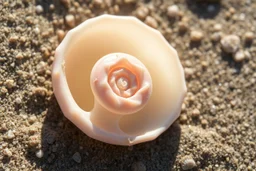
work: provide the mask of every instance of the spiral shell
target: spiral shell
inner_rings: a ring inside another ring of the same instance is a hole
[[[131,145],[148,141],[155,139],[173,123],[178,118],[186,91],[184,73],[176,51],[169,44],[158,31],[149,27],[134,17],[113,16],[109,15],[102,15],[102,16],[87,20],[85,22],[68,32],[66,36],[56,50],[52,73],[52,77],[54,93],[64,115],[85,133],[89,136],[93,138],[107,143],[121,145]]]

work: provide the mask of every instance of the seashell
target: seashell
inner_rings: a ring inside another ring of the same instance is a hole
[[[132,145],[152,140],[156,138],[170,126],[179,116],[183,100],[186,93],[186,87],[183,69],[179,60],[176,50],[169,45],[160,32],[146,25],[134,17],[103,15],[92,19],[89,19],[68,32],[66,36],[56,50],[52,73],[53,89],[57,100],[65,116],[86,134],[93,138],[107,143],[119,145]]]

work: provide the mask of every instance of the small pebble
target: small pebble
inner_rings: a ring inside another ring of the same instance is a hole
[[[1,87],[1,91],[0,89],[1,94],[6,94],[8,91],[6,87]]]
[[[134,162],[131,167],[132,167],[132,171],[146,171],[146,166],[144,165],[145,164],[139,161],[138,162]]]
[[[44,74],[45,72],[45,71],[47,64],[45,62],[41,61],[36,67],[37,73],[40,74]]]
[[[192,112],[192,117],[198,117],[200,115],[200,111],[198,109],[194,109]]]
[[[243,51],[242,50],[238,50],[240,51],[237,51],[233,57],[233,59],[237,62],[241,62],[245,59],[245,55]]]
[[[67,25],[71,28],[75,27],[75,19],[74,15],[70,14],[69,14],[65,16],[65,20]]]
[[[36,12],[37,14],[41,14],[44,10],[42,6],[41,5],[37,5],[36,8]]]
[[[167,10],[167,16],[171,18],[177,18],[179,15],[179,7],[176,5],[172,5],[168,7]]]
[[[213,40],[215,42],[219,42],[221,40],[222,36],[222,32],[214,32],[211,36],[211,40]]]
[[[33,92],[35,95],[46,96],[48,91],[46,88],[42,87],[36,87],[38,88],[34,88],[33,91]]]
[[[25,20],[27,24],[33,24],[34,22],[33,17],[31,16],[27,16]]]
[[[191,39],[191,41],[196,42],[201,41],[203,37],[203,33],[199,31],[191,31],[190,37]]]
[[[80,163],[81,161],[81,156],[79,152],[76,152],[72,157],[72,158],[75,162]]]
[[[19,59],[23,59],[23,55],[20,53],[18,53],[15,58],[19,60]]]
[[[185,156],[181,161],[181,166],[183,170],[188,170],[192,169],[196,167],[196,164],[194,160],[191,156]]]
[[[206,119],[202,119],[201,122],[202,126],[204,127],[208,125],[208,121]]]
[[[42,150],[39,150],[35,153],[37,158],[42,158],[44,154]]]
[[[59,42],[61,42],[65,36],[65,32],[62,30],[57,30],[57,34]]]
[[[38,135],[34,135],[30,136],[28,140],[28,144],[30,147],[34,147],[38,145],[39,143],[39,139]]]
[[[36,34],[39,34],[40,32],[40,30],[37,26],[34,30],[35,35]]]
[[[15,84],[14,81],[14,80],[9,79],[5,81],[5,84],[8,89],[9,89],[13,88]]]
[[[7,148],[6,147],[3,151],[3,154],[8,157],[11,157],[12,156],[12,152]]]
[[[15,136],[12,130],[9,130],[7,133],[7,139],[13,139]]]
[[[246,42],[252,42],[254,37],[254,36],[253,32],[246,32],[244,36]]]
[[[151,27],[156,29],[158,27],[158,23],[157,22],[153,17],[149,16],[147,16],[145,22],[145,23]]]
[[[50,4],[49,9],[51,10],[49,11],[54,11],[55,8],[54,4]]]
[[[28,118],[28,122],[31,124],[34,124],[32,123],[36,122],[37,119],[36,116],[31,116]]]
[[[191,77],[194,73],[194,69],[190,68],[184,68],[185,76],[187,78]]]
[[[215,32],[216,30],[217,32],[222,30],[222,25],[220,24],[215,24],[213,28]]]
[[[136,17],[142,20],[143,20],[147,17],[149,13],[149,9],[146,7],[143,6],[139,7],[136,11]]]
[[[63,5],[67,8],[69,7],[71,2],[69,1],[71,0],[60,0]]]
[[[181,123],[186,123],[188,119],[186,115],[181,115],[180,118]]]
[[[182,22],[182,21],[178,23],[178,27],[180,32],[186,32],[188,29],[188,24],[186,22]]]
[[[224,37],[221,40],[221,45],[223,49],[226,53],[234,53],[239,49],[240,43],[240,38],[238,36],[234,35],[228,35]]]
[[[98,7],[102,7],[103,3],[104,4],[103,0],[93,0],[92,2],[94,6]]]
[[[19,39],[18,36],[11,36],[9,40],[9,44],[10,42],[12,44],[17,43],[18,39]]]
[[[20,97],[18,97],[15,99],[15,103],[20,104],[22,103],[22,101]]]

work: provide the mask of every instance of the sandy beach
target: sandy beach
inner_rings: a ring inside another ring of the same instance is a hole
[[[0,171],[99,171],[177,171],[181,170],[204,171],[256,171],[256,165],[256,0],[250,0],[52,0],[0,0]],[[54,60],[55,49],[63,39],[69,30],[88,19],[102,14],[123,15],[136,17],[148,25],[160,31],[168,42],[176,49],[185,72],[186,82],[188,91],[183,104],[180,116],[165,132],[156,139],[152,141],[128,147],[111,145],[90,138],[81,131],[64,116],[53,93],[51,78],[51,67]]]

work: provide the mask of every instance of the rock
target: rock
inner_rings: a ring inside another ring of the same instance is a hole
[[[179,9],[177,5],[172,5],[168,7],[167,10],[167,16],[170,18],[175,18],[179,17]]]
[[[15,136],[12,130],[9,130],[7,133],[7,139],[13,139]]]
[[[145,22],[145,23],[151,27],[156,29],[158,27],[158,23],[157,22],[153,17],[149,16],[147,16]]]
[[[8,89],[9,89],[13,88],[15,84],[14,81],[15,80],[9,79],[5,81],[5,84]]]
[[[237,51],[233,57],[233,59],[237,62],[241,62],[245,59],[245,55],[243,51],[241,50],[238,51],[238,53]]]
[[[182,32],[186,32],[188,30],[188,26],[187,22],[182,21],[178,23],[179,31]]]
[[[223,50],[227,53],[234,53],[239,49],[240,43],[240,38],[238,36],[234,35],[228,35],[224,37],[221,40],[221,45]]]
[[[8,157],[11,157],[12,156],[12,152],[7,148],[6,147],[3,151],[3,154]]]
[[[65,20],[67,25],[71,28],[75,27],[75,19],[74,15],[70,14],[69,14],[65,16]]]
[[[81,156],[79,152],[76,152],[72,157],[72,158],[75,162],[80,163],[81,161]]]
[[[28,118],[28,122],[31,124],[32,124],[37,120],[36,116],[31,116]]]
[[[38,145],[40,142],[38,135],[32,135],[34,136],[30,136],[28,140],[28,144],[30,147],[34,147]]]
[[[33,93],[36,95],[45,96],[47,95],[48,91],[46,88],[42,87],[38,87],[33,89]]]
[[[253,32],[246,32],[244,36],[245,41],[248,42],[252,42],[254,37],[254,36]]]
[[[99,8],[103,6],[104,3],[103,0],[93,0],[92,2],[94,6],[99,7]]]
[[[35,153],[37,158],[42,158],[44,154],[42,150],[39,150]]]
[[[36,8],[36,12],[37,14],[41,14],[44,10],[42,6],[41,5],[37,5]]]
[[[196,164],[194,160],[191,156],[186,156],[182,158],[181,162],[181,166],[183,170],[189,170],[196,167]]]
[[[211,40],[213,40],[215,42],[219,42],[221,40],[222,36],[222,32],[214,32],[211,36]]]
[[[191,31],[190,37],[191,39],[191,41],[196,42],[201,41],[203,37],[203,33],[199,31]]]
[[[56,34],[57,32],[57,36],[60,43],[61,42],[65,36],[65,32],[62,30],[57,30]]]
[[[192,116],[195,117],[199,117],[200,113],[201,112],[197,109],[194,109],[192,112]]]
[[[222,30],[222,25],[220,24],[215,24],[213,28],[215,32],[216,31],[217,32]]]
[[[136,11],[136,17],[142,20],[143,20],[147,17],[149,13],[149,9],[146,7],[143,6],[139,7]]]

